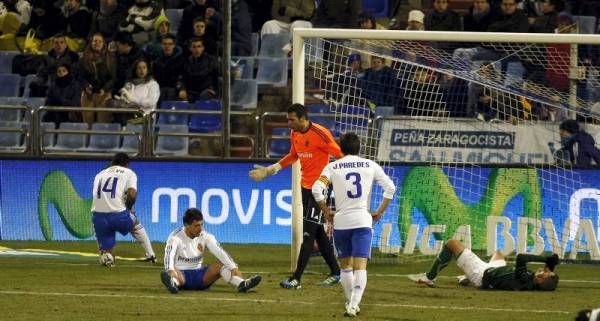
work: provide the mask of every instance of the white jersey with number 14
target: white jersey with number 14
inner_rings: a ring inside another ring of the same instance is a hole
[[[94,212],[107,213],[123,212],[126,208],[125,201],[126,197],[126,193],[129,188],[137,189],[137,176],[131,169],[120,166],[112,166],[105,169],[96,175],[94,180],[92,208],[90,209]]]
[[[384,189],[383,198],[392,199],[395,191],[395,186],[392,180],[384,172],[380,165],[370,160],[354,155],[347,155],[340,159],[328,164],[323,170],[320,180],[325,179],[332,184],[335,197],[335,202],[336,212],[334,218],[334,229],[348,229],[366,227],[372,227],[372,218],[367,207],[370,199],[373,183],[376,182]],[[318,202],[325,197],[319,195],[315,195],[315,190],[313,187],[313,194]]]

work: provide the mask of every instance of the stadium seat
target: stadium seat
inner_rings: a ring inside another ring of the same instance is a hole
[[[290,150],[290,139],[271,139],[269,144],[268,153],[268,157],[280,157],[287,154]],[[275,136],[285,136],[289,137],[290,133],[290,128],[273,128],[272,135]]]
[[[394,115],[395,106],[376,106],[375,109],[375,116],[390,116]]]
[[[75,151],[81,149],[85,147],[86,143],[87,134],[78,134],[58,133],[56,145],[51,148],[48,148],[48,150],[66,151]],[[62,123],[59,125],[59,129],[74,130],[88,130],[88,123]]]
[[[189,120],[189,115],[187,114],[161,113],[157,113],[158,119],[157,124],[160,125],[164,124],[183,125],[187,125]],[[192,108],[192,106],[189,102],[185,101],[162,101],[159,107],[160,110],[170,109],[171,110],[188,110]]]
[[[12,61],[14,57],[18,54],[20,54],[18,52],[10,51],[0,51],[0,73],[12,73]]]
[[[327,128],[332,132],[334,136],[338,136],[335,132],[336,128],[336,122],[334,117],[316,116],[311,116],[310,120],[313,121],[318,124],[322,125],[323,127]]]
[[[258,86],[257,81],[253,79],[238,79],[233,81],[231,92],[231,106],[239,106],[243,108],[257,108]]]
[[[190,116],[189,129],[192,132],[205,133],[209,133],[216,132],[220,131],[222,127],[222,116],[219,114],[193,114]],[[216,100],[202,100],[196,102],[194,106],[195,110],[214,111],[220,111],[222,108],[220,101]]]
[[[123,138],[123,142],[120,150],[127,153],[139,153],[139,145],[140,141],[138,136],[129,135],[125,135]],[[125,128],[126,131],[132,131],[136,133],[141,134],[143,130],[143,125],[139,124],[127,124]]]
[[[388,0],[364,0],[362,5],[363,9],[363,12],[366,12],[371,13],[374,18],[387,18],[388,16]]]
[[[90,136],[90,141],[89,145],[85,150],[96,151],[114,151],[119,148],[120,136],[118,135],[111,135],[93,134],[93,132]],[[92,126],[92,130],[96,130],[117,132],[121,132],[121,125],[117,123],[93,123]]]
[[[273,34],[266,34],[262,35],[260,49],[258,56],[260,57],[277,58],[282,58],[287,57],[287,53],[281,49],[286,45],[290,43],[291,38],[291,34],[286,32],[281,33]]]
[[[4,121],[4,122],[8,121],[13,122],[17,122],[21,120],[22,114],[23,109],[9,108],[6,107],[4,108],[1,106],[5,104],[0,104],[0,121]]]
[[[55,143],[55,134],[53,133],[45,133],[44,134],[45,130],[51,129],[54,130],[55,128],[55,123],[53,122],[41,122],[40,126],[41,126],[43,136],[42,147],[43,148],[45,149],[49,147],[53,147]]]
[[[188,126],[184,125],[160,125],[158,133],[159,135],[156,143],[155,154],[161,156],[179,156],[188,155],[188,151],[189,137],[173,136],[162,136],[159,134],[172,133],[188,133]]]
[[[252,79],[254,78],[254,74],[255,58],[253,57],[232,57],[232,67],[237,68],[239,68],[240,73],[239,78],[244,79]]]
[[[251,34],[252,47],[251,50],[251,56],[257,56],[259,47],[260,37],[258,33],[255,32]]]
[[[22,79],[23,83],[23,93],[22,97],[26,97],[26,98],[30,97],[30,86],[31,82],[35,79],[36,75],[30,74],[28,75],[27,75]]]
[[[27,97],[25,100],[25,105],[33,109],[37,109],[45,104],[46,97]]]
[[[307,110],[308,110],[310,114],[315,113],[325,113],[330,114],[328,113],[333,113],[330,106],[326,104],[311,104],[307,106]]]
[[[166,15],[170,23],[171,31],[171,33],[176,34],[181,23],[183,13],[183,9],[166,9],[165,11],[165,15]]]
[[[23,134],[17,130],[22,129],[22,123],[14,121],[15,122],[4,121],[0,121],[0,128],[6,128],[15,129],[15,132],[3,132],[5,131],[0,132],[0,150],[8,151],[23,150],[26,148],[21,144]]]
[[[3,73],[5,74],[0,74],[0,96],[5,97],[18,97],[20,89],[21,77],[20,75],[13,74],[9,74]]]
[[[524,74],[525,74],[525,69],[519,60],[515,62],[509,62],[507,65],[506,78],[505,76],[504,85],[509,86],[513,85],[518,87],[522,83]]]
[[[259,60],[257,75],[257,80],[258,84],[271,85],[275,87],[286,87],[288,79],[288,58],[263,58]]]
[[[578,23],[579,29],[579,34],[594,34],[596,29],[596,24],[597,18],[594,16],[573,16],[573,19]]]

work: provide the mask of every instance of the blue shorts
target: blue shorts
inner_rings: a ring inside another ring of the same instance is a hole
[[[334,243],[338,258],[355,257],[370,258],[372,237],[372,229],[364,227],[362,228],[340,230],[334,229],[333,235]]]
[[[101,251],[109,251],[114,247],[116,242],[115,237],[115,232],[120,232],[123,236],[132,231],[136,220],[136,217],[127,210],[122,212],[112,213],[105,213],[93,212],[92,220],[99,247]]]
[[[182,270],[185,280],[185,284],[183,285],[182,289],[187,290],[205,290],[209,288],[213,284],[207,284],[209,285],[204,284],[203,278],[205,274],[208,269],[208,265],[199,269],[191,270]]]

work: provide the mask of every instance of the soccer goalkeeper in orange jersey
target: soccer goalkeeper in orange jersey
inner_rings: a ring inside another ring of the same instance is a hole
[[[329,286],[339,283],[340,277],[340,270],[334,254],[333,249],[324,227],[324,218],[320,209],[312,194],[312,186],[319,177],[323,169],[329,162],[331,155],[337,159],[341,158],[342,154],[339,146],[328,129],[318,124],[309,121],[305,106],[298,104],[292,104],[287,111],[287,121],[291,131],[291,147],[289,153],[276,163],[266,167],[255,165],[255,169],[249,171],[249,176],[257,182],[275,174],[283,168],[291,165],[299,158],[301,166],[301,176],[303,215],[303,238],[296,269],[293,276],[280,282],[281,287],[289,289],[301,289],[301,277],[308,263],[312,250],[314,241],[316,240],[321,254],[330,268],[330,275],[318,285]]]

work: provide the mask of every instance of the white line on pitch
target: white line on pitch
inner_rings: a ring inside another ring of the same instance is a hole
[[[514,312],[521,313],[556,314],[571,314],[574,313],[570,311],[552,310],[537,310],[505,308],[469,307],[445,306],[433,306],[423,305],[374,303],[374,304],[363,303],[362,306],[389,307],[401,308],[424,309],[451,310],[472,311]],[[192,300],[197,301],[199,297],[164,295],[135,295],[113,294],[81,293],[34,292],[25,291],[0,291],[1,294],[14,295],[49,296],[80,297],[118,298],[162,299],[185,300]],[[312,302],[296,300],[283,300],[261,299],[212,297],[203,296],[201,300],[210,301],[220,301],[262,303],[316,305],[339,305],[339,303]]]

